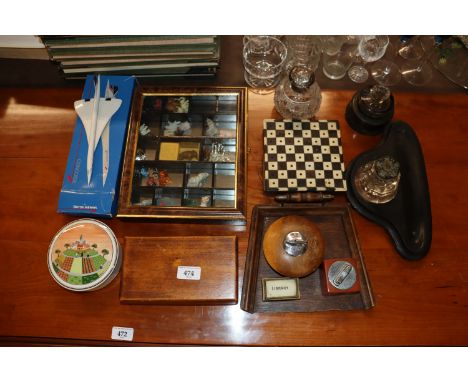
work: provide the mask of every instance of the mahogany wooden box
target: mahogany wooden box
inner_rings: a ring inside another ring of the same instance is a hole
[[[247,91],[246,87],[215,87],[179,88],[145,87],[137,86],[134,94],[121,182],[118,213],[119,217],[179,218],[194,219],[218,219],[245,224],[246,216],[246,123]]]
[[[264,312],[307,312],[331,310],[346,310],[369,309],[374,305],[371,289],[352,220],[348,206],[342,205],[316,206],[318,205],[306,205],[273,206],[263,205],[255,206],[252,213],[252,218],[248,248],[246,260],[241,301],[241,308],[249,313]],[[278,278],[283,277],[274,271],[268,264],[263,253],[263,238],[268,227],[277,219],[288,215],[296,215],[305,217],[317,225],[320,230],[324,240],[324,258],[352,258],[356,260],[357,270],[359,275],[360,289],[359,293],[326,296],[323,292],[321,282],[322,266],[311,274],[299,279],[300,300],[270,301],[264,301],[262,294],[262,280],[266,278]]]
[[[235,236],[185,237],[126,237],[125,241],[120,298],[121,303],[136,304],[185,305],[221,305],[236,304],[238,300],[237,245],[237,240]],[[196,274],[190,274],[194,269]]]

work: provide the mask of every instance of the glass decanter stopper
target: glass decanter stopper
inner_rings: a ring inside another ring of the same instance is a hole
[[[370,85],[356,92],[347,106],[345,114],[346,120],[351,128],[360,133],[368,135],[375,135],[383,133],[386,127],[392,120],[394,112],[394,99],[392,94],[388,88],[382,85]]]
[[[360,95],[358,102],[359,107],[361,111],[371,117],[376,118],[388,112],[391,107],[391,94],[390,90],[386,87],[381,85],[376,85],[363,89]]]
[[[309,66],[298,65],[293,67],[289,73],[280,83],[276,89],[274,98],[275,108],[282,117],[288,119],[308,119],[313,117],[315,113],[319,110],[321,102],[321,93],[320,88],[315,80],[315,76],[313,68]]]

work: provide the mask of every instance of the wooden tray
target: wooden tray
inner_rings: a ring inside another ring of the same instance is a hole
[[[343,205],[323,206],[308,205],[278,206],[259,205],[254,207],[245,269],[241,302],[241,308],[249,313],[262,312],[307,312],[333,310],[346,310],[369,309],[374,305],[371,289],[351,217],[349,208]],[[354,258],[357,263],[361,289],[360,293],[329,296],[323,296],[320,280],[321,268],[310,275],[299,280],[301,300],[283,301],[263,301],[262,294],[262,279],[282,277],[269,266],[265,259],[262,248],[263,237],[269,225],[277,219],[287,215],[297,215],[306,217],[319,226],[325,242],[325,259],[338,258]]]
[[[126,237],[120,297],[121,303],[136,304],[185,305],[207,305],[236,304],[238,300],[237,273],[237,242],[235,236],[214,236],[210,237]],[[201,267],[201,276],[199,280],[191,279],[178,279],[178,267]]]

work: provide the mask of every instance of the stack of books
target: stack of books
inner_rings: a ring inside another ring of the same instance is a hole
[[[91,36],[63,36],[41,36],[41,37],[51,59],[59,63],[66,78],[71,79],[81,79],[93,73],[146,76],[215,76],[219,62],[220,40],[218,36],[175,35],[171,36],[158,35],[154,36]]]
[[[29,35],[0,35],[0,59],[4,58],[11,59],[33,59],[48,60],[49,57],[45,48],[42,42],[37,36]]]

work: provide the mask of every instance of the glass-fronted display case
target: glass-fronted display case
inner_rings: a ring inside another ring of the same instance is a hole
[[[235,220],[245,220],[246,208],[246,111],[247,95],[246,88],[241,87],[205,88],[180,88],[174,89],[147,87],[140,87],[135,90],[121,182],[121,194],[119,200],[119,216],[126,217],[185,218]]]

